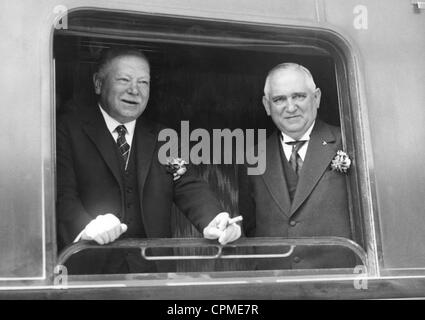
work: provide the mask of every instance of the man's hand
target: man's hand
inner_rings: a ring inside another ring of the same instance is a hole
[[[203,229],[204,238],[211,239],[218,239],[219,243],[223,245],[230,242],[237,240],[241,235],[241,227],[237,224],[235,219],[230,219],[228,212],[221,212],[210,222],[208,226]]]
[[[127,225],[121,223],[119,219],[114,215],[110,213],[98,216],[89,223],[87,225],[83,231],[81,235],[81,239],[86,240],[93,240],[102,245],[112,242],[118,238],[121,234],[127,231]]]

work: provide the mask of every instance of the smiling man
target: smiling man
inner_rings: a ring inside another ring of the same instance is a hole
[[[273,68],[267,76],[264,89],[263,105],[267,114],[272,118],[277,130],[266,141],[266,171],[261,175],[248,176],[244,167],[239,173],[239,209],[244,218],[244,229],[247,236],[266,237],[301,237],[334,236],[351,238],[346,181],[346,175],[330,170],[330,165],[338,150],[343,150],[340,129],[329,125],[317,119],[317,112],[320,105],[321,91],[316,86],[310,71],[300,65],[293,63],[283,63]],[[264,260],[257,265],[261,269],[289,269],[352,267],[355,263],[351,253],[341,248],[319,247],[297,247],[289,258]]]
[[[148,60],[140,51],[130,48],[108,49],[103,56],[93,77],[95,92],[98,96],[98,104],[93,106],[83,106],[61,117],[58,122],[57,137],[57,194],[58,236],[62,246],[81,240],[92,240],[101,245],[112,242],[119,238],[160,238],[171,237],[171,209],[173,201],[206,238],[216,239],[223,244],[237,239],[241,235],[240,225],[230,222],[229,213],[223,212],[220,204],[204,181],[200,180],[189,167],[186,173],[176,180],[159,161],[157,154],[161,146],[157,134],[164,128],[142,116],[148,102],[150,89],[150,68]],[[73,258],[67,266],[70,274],[117,273],[139,273],[159,271],[173,271],[171,262],[157,264],[142,260],[139,249],[102,250],[85,250]]]

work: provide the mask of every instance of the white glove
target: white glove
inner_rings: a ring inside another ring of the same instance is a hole
[[[207,227],[203,229],[204,238],[211,239],[217,239],[218,237],[218,242],[223,245],[230,242],[237,240],[241,235],[241,228],[236,222],[241,220],[241,216],[236,219],[230,219],[228,212],[221,212],[209,223]]]
[[[87,225],[81,234],[81,239],[86,240],[93,240],[102,245],[112,242],[118,238],[121,234],[127,231],[127,225],[121,223],[119,219],[114,215],[110,213],[98,216],[89,223]]]

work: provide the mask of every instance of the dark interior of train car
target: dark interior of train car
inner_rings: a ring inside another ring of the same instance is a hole
[[[128,16],[124,23],[115,15],[108,16],[105,12],[104,20],[98,18],[96,23],[103,28],[102,33],[90,32],[84,19],[79,16],[74,19],[70,16],[70,29],[55,33],[53,52],[55,61],[56,87],[56,114],[59,115],[80,104],[95,103],[95,98],[92,79],[96,61],[102,49],[114,46],[132,46],[142,50],[150,60],[151,68],[151,90],[149,102],[145,114],[150,118],[180,132],[180,122],[186,120],[190,122],[190,129],[203,128],[207,130],[228,128],[255,129],[266,128],[268,133],[273,129],[273,124],[265,112],[261,101],[263,94],[265,76],[272,67],[282,62],[295,62],[303,65],[310,69],[322,94],[319,118],[330,124],[340,126],[340,117],[335,64],[333,57],[320,51],[307,48],[289,46],[283,42],[281,46],[255,44],[251,41],[229,42],[226,33],[222,30],[223,44],[216,41],[208,43],[208,26],[191,25],[186,27],[186,34],[178,29],[178,25],[160,26],[165,30],[158,39],[143,37],[139,38],[130,32],[136,28],[143,35],[143,26],[137,26],[138,20]],[[198,169],[200,174],[210,185],[228,211],[233,215],[238,215],[237,193],[238,194],[236,165],[200,165]],[[177,271],[215,271],[244,269],[244,261],[213,261],[195,262],[191,260],[179,262]],[[187,237],[200,237],[199,233],[175,207],[173,235],[178,238]],[[179,40],[169,41],[177,30],[181,35]],[[152,29],[153,22],[146,27]],[[253,35],[247,32],[246,38]]]

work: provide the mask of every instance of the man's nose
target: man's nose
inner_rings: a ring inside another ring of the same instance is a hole
[[[134,95],[139,95],[139,90],[136,82],[131,82],[128,87],[127,90],[128,93]]]
[[[295,112],[297,110],[297,106],[295,102],[291,99],[293,98],[288,98],[287,109],[288,112]]]

